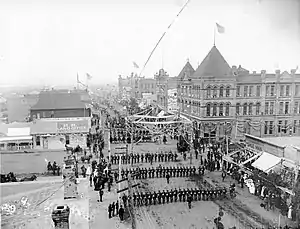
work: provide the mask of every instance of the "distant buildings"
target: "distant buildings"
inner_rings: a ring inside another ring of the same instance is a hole
[[[300,135],[300,74],[296,74],[295,68],[288,72],[280,72],[278,69],[275,74],[268,74],[264,69],[260,73],[254,72],[250,73],[249,71],[241,67],[234,66],[230,67],[215,45],[210,51],[195,71],[188,61],[179,75],[178,88],[178,97],[177,101],[181,114],[186,116],[193,120],[195,125],[199,131],[201,136],[206,138],[221,139],[227,136],[240,138],[245,134],[249,134],[261,137],[270,136],[281,136]]]
[[[119,93],[120,97],[124,99],[132,97],[140,100],[143,98],[146,99],[148,98],[150,94],[155,95],[156,99],[155,102],[161,106],[166,109],[168,108],[168,90],[171,89],[177,88],[177,77],[170,77],[164,69],[160,69],[158,73],[155,74],[154,78],[150,78],[140,77],[132,73],[130,77],[123,78],[119,76],[118,86],[119,88]]]

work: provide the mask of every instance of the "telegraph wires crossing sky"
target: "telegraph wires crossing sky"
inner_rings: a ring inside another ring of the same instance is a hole
[[[179,12],[173,20],[169,25],[166,30],[162,35],[151,52],[141,71],[139,75],[139,77],[140,77],[152,56],[154,52],[167,32],[171,27],[179,16],[187,6],[190,2],[192,0],[186,0],[188,1],[184,4]]]

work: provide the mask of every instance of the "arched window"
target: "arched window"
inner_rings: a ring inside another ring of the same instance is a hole
[[[253,104],[251,103],[250,102],[249,107],[248,114],[251,115],[252,115]]]
[[[226,105],[225,112],[225,116],[229,116],[230,112],[230,103],[227,103]]]
[[[261,105],[258,101],[256,104],[256,115],[260,115],[260,109]]]
[[[209,102],[206,106],[206,115],[209,116],[210,116],[211,112],[211,105]]]
[[[223,97],[224,93],[224,87],[222,85],[219,90],[219,97]]]
[[[227,86],[226,89],[226,97],[230,97],[230,86]]]
[[[219,106],[219,116],[223,116],[224,112],[224,105],[222,102]]]
[[[207,90],[207,98],[210,98],[211,96],[211,87],[209,85],[206,90]]]
[[[216,98],[217,96],[217,86],[214,86],[213,91],[213,98]]]
[[[239,115],[240,113],[240,103],[237,103],[236,106],[236,115]]]
[[[213,116],[216,116],[217,114],[217,104],[215,102],[213,105]]]
[[[244,103],[243,108],[243,115],[247,115],[247,103]]]

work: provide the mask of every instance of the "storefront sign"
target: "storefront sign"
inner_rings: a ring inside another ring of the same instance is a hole
[[[57,125],[57,131],[60,133],[64,133],[87,132],[89,131],[89,126],[87,121],[80,121],[76,122],[58,122]]]

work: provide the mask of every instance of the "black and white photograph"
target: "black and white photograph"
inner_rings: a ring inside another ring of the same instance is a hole
[[[2,229],[300,229],[300,0],[0,0],[0,168],[1,172],[0,193],[0,221]]]

